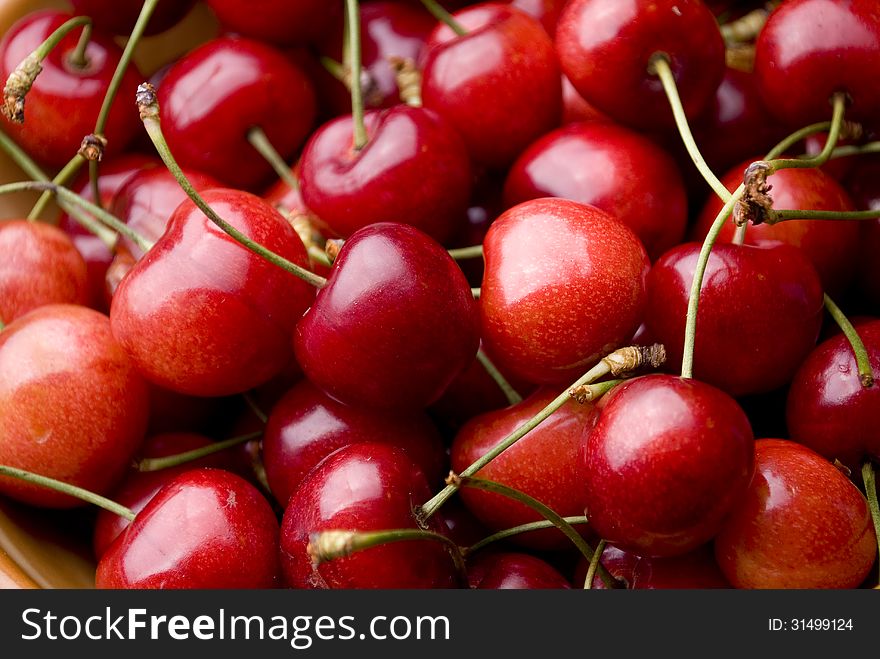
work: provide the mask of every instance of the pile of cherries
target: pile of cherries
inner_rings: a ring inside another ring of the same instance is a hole
[[[687,0],[517,0],[479,3],[402,0],[206,0],[223,32],[147,78],[129,60],[140,36],[174,28],[196,3],[173,0],[72,0],[73,12],[39,11],[21,18],[0,40],[0,80],[6,81],[2,147],[30,179],[0,186],[0,193],[35,189],[63,211],[57,222],[42,214],[0,222],[0,494],[32,506],[63,509],[84,505],[79,495],[105,508],[91,516],[98,588],[876,588],[880,522],[873,462],[880,458],[880,295],[880,8],[876,0],[715,1]]]

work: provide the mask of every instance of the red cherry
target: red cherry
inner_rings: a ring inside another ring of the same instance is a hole
[[[787,401],[786,418],[791,439],[808,446],[830,460],[837,459],[854,469],[865,456],[880,459],[880,387],[877,383],[867,388],[862,386],[852,348],[846,337],[840,334],[825,341],[809,354],[793,378]],[[875,377],[880,379],[880,319],[859,323],[857,330],[867,350]]]
[[[43,68],[27,95],[23,124],[5,123],[3,129],[34,158],[54,166],[63,166],[76,154],[84,137],[92,133],[108,86],[121,56],[121,50],[109,37],[98,32],[93,33],[85,54],[89,64],[84,68],[79,68],[68,60],[79,39],[79,33],[73,30],[49,55],[42,63]],[[16,67],[59,27],[72,17],[68,14],[51,10],[29,13],[9,29],[0,42],[0,80],[6,80]],[[110,113],[104,134],[108,141],[107,154],[120,153],[140,129],[137,112],[131,101],[142,78],[133,65],[125,74],[117,98]]]
[[[628,589],[726,589],[731,587],[721,572],[716,561],[711,542],[683,555],[660,558],[642,557],[607,544],[601,558],[602,564],[612,576],[624,582]],[[585,581],[588,565],[584,558],[578,565],[574,584],[581,584]],[[592,584],[593,589],[604,589],[605,585],[597,574]]]
[[[223,26],[229,31],[263,41],[284,45],[312,41],[321,37],[334,23],[334,19],[339,15],[339,7],[328,7],[326,0],[258,0],[248,3],[243,3],[239,0],[207,0],[208,4]]]
[[[798,249],[779,243],[765,243],[760,246],[716,245],[709,258],[701,291],[696,330],[694,360],[694,376],[735,396],[769,392],[788,383],[803,360],[815,345],[823,320],[823,291],[814,267]],[[667,348],[667,367],[676,370],[681,368],[688,302],[701,244],[687,243],[671,250],[658,260],[648,275],[646,321],[651,336]]]
[[[510,5],[539,20],[551,38],[555,35],[556,27],[564,7],[569,0],[509,0]]]
[[[467,8],[453,16],[468,32],[458,37],[446,25],[439,25],[429,39],[423,62],[422,95],[424,106],[444,116],[462,136],[475,162],[498,168],[506,166],[530,143],[559,124],[561,113],[561,77],[552,42],[539,22],[530,16],[508,5],[490,2]]]
[[[382,545],[357,552],[350,556],[314,565],[306,550],[312,534],[327,530],[376,531],[389,529],[418,528],[412,506],[430,499],[430,490],[423,474],[400,449],[383,444],[361,443],[343,447],[326,458],[305,478],[290,500],[284,514],[281,535],[281,564],[286,585],[296,588],[376,588],[389,589],[412,588],[448,588],[457,586],[458,578],[446,546],[433,540],[399,542]],[[438,522],[428,524],[432,529],[439,532]]]
[[[570,589],[571,585],[560,572],[546,561],[529,554],[515,552],[484,553],[469,561],[468,574],[471,588],[504,590],[509,589]]]
[[[829,119],[831,115],[829,100],[837,92],[844,92],[848,98],[847,118],[860,121],[875,122],[880,108],[880,91],[863,72],[880,70],[880,18],[875,0],[788,0],[771,14],[756,40],[755,69],[760,91],[769,110],[792,128]]]
[[[584,121],[610,121],[607,116],[602,113],[584,99],[577,91],[567,77],[563,74],[562,79],[563,109],[562,125]]]
[[[75,14],[92,17],[95,24],[101,30],[117,35],[129,35],[134,27],[143,5],[143,0],[70,0]],[[161,33],[171,28],[183,19],[195,4],[195,0],[163,0],[157,4],[145,31],[147,35]]]
[[[606,123],[591,122],[569,125],[546,134],[526,149],[512,166],[505,183],[504,200],[508,207],[527,200],[549,196],[562,197],[601,208],[632,229],[641,240],[652,259],[680,242],[684,235],[687,212],[687,200],[678,167],[670,156],[648,139],[627,129]]]
[[[747,417],[732,398],[710,385],[669,375],[656,374],[638,378],[618,386],[604,406],[595,425],[586,431],[582,446],[582,455],[588,475],[585,481],[586,514],[594,533],[622,549],[646,556],[673,556],[687,553],[708,542],[719,530],[725,517],[744,495],[754,472],[754,441]]]
[[[147,422],[147,386],[111,333],[107,317],[95,311],[75,305],[48,305],[34,310],[10,324],[0,334],[0,459],[0,463],[41,474],[102,494],[107,492],[123,474],[144,435]],[[79,500],[5,476],[0,482],[3,494],[39,506],[66,508],[82,504]]]
[[[172,66],[161,82],[158,93],[163,129],[170,148],[181,166],[202,171],[233,187],[254,187],[267,180],[272,174],[271,167],[247,140],[247,132],[254,127],[261,128],[277,151],[284,157],[291,156],[304,140],[312,126],[316,111],[312,84],[303,72],[281,53],[261,43],[241,38],[226,37],[214,40],[195,49]]]
[[[720,567],[733,586],[739,588],[855,588],[863,582],[877,557],[877,546],[867,504],[863,495],[836,467],[810,449],[793,442],[775,439],[761,439],[756,442],[756,474],[746,494],[737,505],[715,539],[715,552]]]
[[[421,409],[438,399],[448,385],[472,360],[479,344],[477,307],[464,275],[445,250],[419,230],[404,224],[378,223],[357,231],[342,247],[327,282],[297,326],[294,343],[297,360],[307,377],[327,394],[347,404],[381,408]]]
[[[644,302],[644,284],[649,262],[643,247],[631,230],[600,209],[564,199],[546,198],[525,202],[506,211],[493,223],[483,244],[486,266],[481,295],[484,345],[499,365],[516,376],[533,382],[558,384],[572,381],[604,355],[628,341],[640,325]]]
[[[250,589],[277,587],[279,574],[278,548],[279,530],[277,519],[269,504],[255,487],[239,476],[219,469],[193,469],[178,475],[158,492],[102,556],[97,566],[96,587],[103,589]]]
[[[188,200],[173,213],[167,230],[149,253],[133,267],[116,291],[110,312],[114,335],[148,379],[168,389],[193,395],[218,396],[244,391],[262,383],[280,371],[290,358],[290,338],[294,325],[314,297],[313,287],[246,249],[214,225]],[[291,226],[266,202],[245,192],[223,189],[206,190],[203,197],[218,214],[248,237],[303,268],[308,262],[303,244]]]
[[[861,235],[856,282],[865,299],[880,313],[880,260],[874,256],[880,252],[880,219],[860,222],[862,230]],[[858,208],[880,210],[880,159],[874,158],[866,161],[863,160],[853,167],[846,184]]]
[[[590,103],[617,121],[640,128],[664,128],[673,126],[673,116],[659,78],[648,70],[653,56],[662,52],[668,58],[687,117],[696,117],[709,103],[722,79],[725,67],[724,44],[715,18],[701,0],[634,0],[626,3],[615,0],[571,0],[566,6],[557,26],[556,47],[562,69],[579,93]]]

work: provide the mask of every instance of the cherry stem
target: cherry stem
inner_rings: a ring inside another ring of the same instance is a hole
[[[880,218],[880,209],[872,209],[857,211],[800,210],[794,209],[777,210],[771,208],[765,210],[765,223],[772,225],[783,221],[800,220],[867,220]]]
[[[284,181],[291,189],[298,189],[298,182],[287,162],[283,158],[274,147],[262,129],[258,126],[254,126],[247,132],[247,138],[249,142],[271,166],[280,179]]]
[[[258,420],[265,424],[267,423],[268,417],[255,401],[253,397],[249,392],[246,392],[241,395],[250,410]]]
[[[479,299],[481,296],[481,288],[477,287],[475,288],[471,288],[471,290],[472,294],[475,299]]]
[[[45,181],[49,180],[47,175],[30,157],[26,152],[22,149],[0,129],[0,149],[29,177],[34,180]]]
[[[650,349],[638,346],[631,346],[613,352],[601,360],[534,416],[503,439],[495,446],[460,473],[458,478],[469,478],[543,422],[572,398],[572,392],[582,385],[590,384],[610,373],[621,374],[626,370],[635,370],[651,359]],[[442,505],[459,489],[461,483],[450,483],[427,502],[416,509],[417,518],[423,523],[439,510]],[[655,361],[650,364],[655,367],[660,364]]]
[[[874,527],[877,540],[878,551],[880,551],[880,504],[878,504],[878,496],[876,484],[876,477],[872,462],[868,460],[862,465],[862,477],[866,492],[866,496]]]
[[[483,256],[483,245],[476,245],[462,248],[456,248],[448,250],[449,255],[455,260],[462,260],[474,258],[478,258]]]
[[[581,404],[594,401],[600,398],[614,388],[625,381],[624,379],[614,379],[590,385],[586,385],[578,388],[576,393],[573,397]]]
[[[0,332],[2,332],[5,328],[6,326],[1,317],[0,320]]]
[[[874,376],[868,352],[857,331],[843,312],[829,296],[824,294],[824,307],[832,317],[849,342],[857,363],[860,382],[863,388],[871,388],[874,384]]]
[[[607,543],[605,539],[601,539],[597,546],[594,554],[590,561],[586,575],[583,588],[586,590],[592,589],[592,586],[597,570],[600,565],[600,560]]]
[[[730,197],[730,193],[707,164],[698,147],[691,131],[677,88],[674,76],[669,63],[668,56],[664,53],[657,53],[650,58],[649,71],[659,77],[665,92],[674,116],[676,125],[686,148],[693,162],[700,173],[719,198],[726,202]]]
[[[77,154],[56,175],[52,180],[52,183],[57,186],[63,186],[69,183],[74,177],[82,165],[85,161],[81,156]],[[38,219],[43,213],[54,195],[54,190],[51,189],[44,192],[38,200],[26,218],[31,221]]]
[[[261,430],[225,440],[216,442],[210,445],[173,455],[156,458],[143,458],[135,463],[139,472],[151,472],[179,466],[242,444],[262,436]]]
[[[19,479],[28,483],[44,487],[98,506],[130,521],[134,521],[135,513],[129,509],[109,499],[77,486],[31,472],[0,464],[0,474]]]
[[[353,126],[353,146],[356,151],[361,150],[369,142],[364,118],[365,112],[361,77],[362,69],[361,36],[359,5],[358,0],[346,0],[346,17],[348,44],[348,52],[350,59],[350,79],[349,83],[351,95]]]
[[[84,25],[76,47],[69,57],[69,61],[75,68],[84,69],[88,66],[88,61],[86,53],[89,44],[91,40],[93,28],[91,21]]]
[[[327,254],[325,250],[315,245],[311,245],[307,247],[308,254],[311,260],[328,268],[332,266],[333,262]]]
[[[514,405],[522,402],[523,398],[511,385],[486,354],[481,347],[477,353],[477,359],[495,382],[504,394],[508,401],[509,405]]]
[[[720,26],[720,30],[725,42],[729,45],[738,43],[751,42],[755,39],[768,19],[769,13],[766,8],[758,8],[735,20],[726,22]]]
[[[546,519],[520,525],[499,531],[488,536],[468,547],[462,548],[462,552],[466,558],[489,545],[506,539],[514,536],[533,531],[542,530],[557,527],[550,521]],[[561,518],[571,526],[588,524],[588,519],[584,516],[572,516]]]
[[[456,35],[463,36],[467,34],[467,30],[444,8],[440,4],[434,0],[420,0],[425,9],[434,16],[434,18],[448,26]]]
[[[158,103],[154,87],[148,83],[139,85],[137,98],[140,115],[148,134],[160,157],[185,193],[210,220],[231,237],[248,249],[266,260],[318,288],[322,288],[327,283],[326,279],[290,261],[266,248],[248,237],[223,219],[214,211],[194,188],[181,169],[170,150],[161,128]]]
[[[322,66],[331,76],[350,90],[350,84],[345,72],[345,65],[325,55],[321,55],[318,60]]]
[[[829,159],[859,155],[876,153],[880,153],[880,141],[875,141],[860,145],[847,145],[835,148]]]
[[[828,136],[825,144],[821,152],[812,157],[802,158],[774,159],[769,162],[770,168],[768,175],[782,169],[795,168],[812,168],[821,166],[829,160],[838,142],[842,125],[847,102],[845,94],[839,92],[832,95],[832,118],[828,130]]]
[[[773,159],[777,158],[787,151],[793,146],[808,137],[819,132],[828,131],[831,126],[831,121],[825,121],[806,126],[794,132],[787,136],[773,147],[769,153],[765,156],[765,160]]]

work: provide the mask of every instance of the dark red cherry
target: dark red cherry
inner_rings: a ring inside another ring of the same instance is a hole
[[[558,22],[555,43],[562,69],[577,90],[588,102],[620,123],[642,128],[665,128],[673,126],[673,116],[659,78],[648,69],[652,58],[661,52],[668,58],[686,114],[694,118],[708,105],[723,77],[725,65],[724,44],[715,18],[701,0],[634,0],[627,2],[616,0],[570,0]]]
[[[771,242],[757,246],[721,244],[715,246],[709,258],[699,300],[694,353],[694,377],[717,387],[734,396],[769,392],[788,383],[803,360],[815,345],[823,320],[824,291],[812,263],[797,249],[785,244]],[[681,369],[688,302],[701,247],[701,243],[686,243],[670,250],[655,263],[648,275],[646,321],[651,336],[666,347],[668,357],[665,365],[674,371]]]
[[[643,557],[623,550],[612,545],[606,545],[601,558],[602,564],[613,577],[624,582],[628,589],[726,589],[731,587],[721,572],[714,555],[712,544],[709,543],[683,555],[660,558]],[[588,565],[585,559],[578,564],[574,585],[580,586],[585,581]],[[597,574],[592,584],[593,589],[602,589],[606,587]]]
[[[353,148],[353,123],[351,114],[338,118],[316,130],[304,149],[300,163],[301,190],[304,203],[337,235],[347,238],[359,229],[378,222],[399,222],[415,226],[440,242],[448,241],[463,219],[471,192],[471,167],[466,148],[450,124],[437,114],[427,109],[399,105],[389,110],[368,112],[365,118],[369,141],[360,151]]]
[[[861,222],[861,235],[856,282],[858,287],[876,315],[880,315],[880,260],[874,256],[880,252],[880,219]],[[846,186],[852,195],[857,208],[880,210],[880,160],[876,155],[873,159],[860,161],[853,168],[846,182]]]
[[[111,309],[113,332],[140,370],[152,382],[181,393],[204,396],[216,396],[242,392],[268,380],[285,366],[291,355],[290,338],[295,324],[314,297],[313,287],[243,247],[208,220],[189,199],[173,213],[167,230],[148,254],[135,265],[116,290]],[[257,243],[305,268],[308,264],[307,254],[296,232],[276,210],[256,196],[237,190],[211,189],[202,196],[219,215]]]
[[[398,448],[383,444],[359,443],[341,448],[322,461],[303,481],[290,500],[284,514],[281,533],[281,561],[285,585],[296,588],[326,589],[377,588],[385,589],[457,587],[459,578],[446,546],[434,540],[405,541],[381,545],[357,552],[348,557],[327,561],[315,566],[306,549],[313,534],[328,530],[377,531],[389,529],[418,528],[412,507],[430,499],[431,491],[421,470]],[[430,530],[441,532],[441,523],[432,517],[427,524]]]
[[[401,448],[425,474],[429,483],[440,486],[445,475],[446,461],[445,449],[438,431],[424,413],[389,415],[343,405],[325,395],[307,380],[303,380],[287,392],[271,411],[262,440],[263,460],[269,485],[276,500],[285,506],[296,488],[311,469],[332,452],[346,445],[362,442],[380,442]]]
[[[113,337],[107,317],[93,310],[73,305],[47,305],[34,310],[10,324],[0,334],[0,440],[0,463],[51,477],[102,494],[107,492],[123,475],[144,435],[147,422],[147,387],[131,361]],[[66,508],[83,504],[78,500],[13,478],[2,478],[0,484],[3,494],[39,506]]]
[[[290,157],[303,142],[312,126],[316,114],[314,93],[311,82],[302,71],[281,53],[264,44],[244,38],[223,37],[198,47],[173,65],[160,83],[158,95],[163,127],[169,145],[180,165],[202,171],[233,187],[255,187],[272,176],[271,166],[247,141],[247,132],[255,126],[261,128],[274,148],[284,157]]]
[[[223,470],[202,468],[187,471],[175,477],[157,493],[102,556],[97,566],[96,588],[108,589],[253,589],[278,587],[279,563],[278,556],[279,526],[271,506],[258,490],[243,478]]]
[[[536,19],[508,5],[489,2],[467,8],[455,14],[455,18],[468,32],[458,37],[446,25],[439,25],[429,39],[423,60],[422,98],[425,106],[444,116],[462,136],[474,161],[497,169],[509,165],[526,146],[549,130],[559,125],[561,114],[561,77],[552,42],[542,26]]]
[[[468,563],[468,575],[472,588],[505,590],[510,589],[528,590],[539,589],[570,589],[571,585],[560,572],[546,561],[530,554],[515,552],[482,553]]]
[[[666,152],[646,138],[625,128],[606,123],[589,122],[568,125],[546,134],[526,149],[512,166],[505,183],[504,200],[508,207],[530,199],[549,196],[562,197],[601,208],[634,231],[653,259],[680,242],[684,236],[687,213],[687,202],[684,186],[676,163]]]
[[[33,157],[50,165],[62,166],[75,156],[84,137],[92,133],[108,86],[121,56],[121,50],[108,36],[94,32],[85,53],[88,62],[86,68],[79,68],[69,60],[79,41],[79,31],[72,31],[49,55],[42,63],[43,68],[27,95],[26,99],[23,125],[4,121],[3,130]],[[5,81],[21,62],[71,16],[60,11],[46,10],[28,14],[7,31],[0,42],[0,80]],[[108,155],[121,152],[141,128],[137,112],[132,101],[141,76],[133,65],[125,75],[105,129]]]
[[[208,4],[226,30],[262,41],[284,45],[313,41],[320,38],[334,23],[341,10],[342,4],[330,6],[325,0],[258,0],[244,4],[239,0],[208,0]]]
[[[484,243],[485,269],[480,302],[484,345],[499,365],[516,376],[532,382],[554,384],[571,382],[607,353],[629,341],[641,322],[644,304],[644,284],[649,262],[643,246],[631,230],[598,208],[559,198],[543,198],[522,203],[504,212],[491,226]]]
[[[91,17],[98,28],[115,35],[129,35],[134,27],[143,5],[142,0],[70,0],[75,14]],[[149,35],[164,32],[178,23],[188,13],[195,3],[195,0],[162,0],[157,5],[144,33]]]
[[[794,377],[788,395],[786,415],[790,438],[809,447],[831,460],[838,460],[855,469],[865,457],[880,459],[880,383],[867,388],[862,386],[852,348],[845,336],[839,334],[825,341],[809,354]],[[857,330],[868,352],[875,378],[880,379],[880,319],[858,323]]]
[[[754,471],[754,441],[748,419],[734,399],[709,384],[668,375],[657,374],[641,377],[618,386],[604,405],[595,426],[585,431],[582,450],[587,476],[585,480],[586,515],[595,534],[620,548],[640,555],[661,557],[685,554],[708,542],[720,529],[724,518],[745,494]]]
[[[715,553],[722,571],[734,587],[786,589],[803,588],[856,588],[862,583],[877,558],[877,544],[865,496],[833,465],[812,450],[794,442],[776,439],[761,439],[756,442],[756,474],[747,492],[738,503],[715,539]]]
[[[848,98],[847,118],[858,121],[876,122],[880,106],[880,90],[863,72],[880,70],[880,17],[875,0],[790,0],[775,9],[756,40],[755,71],[760,91],[768,109],[792,129],[831,118],[830,99],[835,92],[844,92]]]
[[[453,379],[470,364],[478,348],[479,338],[477,306],[465,277],[445,250],[421,231],[405,224],[377,223],[355,232],[342,248],[326,283],[296,328],[294,344],[297,359],[307,377],[327,394],[347,404],[381,408],[423,408],[438,399]]]

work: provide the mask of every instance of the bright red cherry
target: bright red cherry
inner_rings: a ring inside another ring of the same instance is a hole
[[[278,556],[279,526],[271,506],[258,490],[243,478],[222,469],[192,469],[178,475],[157,493],[101,557],[96,572],[96,588],[108,589],[252,589],[277,587],[279,583],[279,563]]]
[[[644,288],[649,262],[643,246],[631,230],[598,208],[559,198],[543,198],[522,203],[506,211],[491,226],[484,243],[486,268],[481,293],[483,340],[488,351],[501,367],[526,380],[539,383],[558,384],[573,381],[603,356],[629,341],[641,322],[645,299]]]
[[[865,496],[833,465],[812,450],[793,442],[776,439],[761,439],[756,442],[756,474],[747,492],[737,504],[715,540],[715,553],[721,569],[734,587],[786,589],[801,588],[856,588],[862,583],[877,558],[877,544]]]
[[[208,4],[224,27],[229,31],[262,41],[284,45],[308,42],[319,38],[333,25],[341,7],[330,7],[325,0],[256,0],[245,4],[238,0],[208,0]]]
[[[515,552],[495,552],[478,555],[468,563],[468,576],[472,588],[503,590],[511,589],[522,590],[547,589],[570,589],[571,585],[560,572],[546,561],[530,554]]]
[[[70,0],[76,15],[91,16],[99,29],[117,35],[129,35],[134,27],[143,5],[143,0]],[[164,32],[178,23],[193,7],[195,0],[163,0],[157,4],[145,31],[148,35]]]
[[[724,518],[745,494],[754,471],[754,440],[748,419],[734,399],[709,384],[668,375],[657,374],[641,377],[618,386],[604,405],[595,426],[585,431],[582,450],[587,476],[585,482],[586,515],[595,534],[620,548],[640,555],[661,557],[685,554],[708,542],[720,529]]]
[[[695,118],[709,103],[722,79],[725,67],[724,44],[715,18],[701,0],[571,0],[566,6],[558,23],[555,41],[562,69],[577,90],[589,103],[619,122],[641,128],[665,128],[673,125],[673,116],[659,78],[649,70],[653,56],[663,54],[668,58],[686,114]]]

